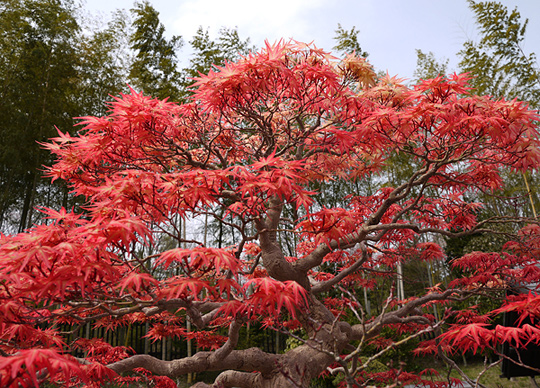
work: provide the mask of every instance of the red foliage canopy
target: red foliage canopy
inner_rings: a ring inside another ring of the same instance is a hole
[[[518,284],[538,282],[538,227],[534,222],[517,235],[500,253],[473,252],[453,262],[465,276],[451,283],[427,288],[404,300],[397,300],[391,286],[383,308],[369,317],[359,300],[363,288],[372,289],[380,279],[392,278],[399,263],[445,261],[441,237],[489,232],[500,223],[525,224],[523,208],[496,216],[485,215],[481,201],[489,193],[504,193],[503,172],[536,169],[540,161],[536,114],[521,102],[472,95],[466,74],[440,77],[408,87],[394,77],[377,78],[367,61],[352,55],[341,61],[308,44],[278,42],[196,80],[192,100],[182,105],[158,100],[133,91],[112,101],[108,117],[84,117],[77,137],[61,133],[46,146],[58,159],[47,175],[67,182],[75,195],[85,199],[77,211],[42,209],[46,220],[23,234],[2,237],[0,245],[0,385],[33,386],[46,379],[75,385],[107,378],[134,379],[114,375],[144,367],[143,376],[163,375],[173,378],[192,371],[225,370],[216,381],[216,386],[307,386],[309,380],[327,369],[345,375],[344,383],[378,380],[421,381],[426,373],[414,376],[393,368],[382,374],[368,374],[368,364],[400,341],[383,338],[386,324],[408,338],[439,330],[447,322],[453,323],[436,342],[420,344],[417,353],[464,350],[478,352],[507,342],[517,346],[540,341],[540,330],[528,325],[515,329],[489,326],[485,321],[470,319],[473,306],[454,312],[448,302]],[[193,338],[204,351],[166,367],[163,361],[117,349],[98,341],[80,340],[68,343],[63,329],[88,323],[109,329],[139,322],[151,322],[148,337],[153,341],[168,337]],[[279,356],[252,349],[237,349],[239,327],[255,319],[269,326],[303,328],[302,344]],[[235,240],[228,247],[205,231],[184,236],[180,224],[195,228],[205,220],[221,225]],[[538,316],[539,297],[533,294],[515,299],[484,317],[511,310]],[[383,348],[371,357],[360,352],[369,342]],[[448,311],[437,319],[432,315],[434,304],[447,305]],[[181,326],[187,316],[199,331],[189,333]],[[85,349],[86,359],[75,359],[68,354],[76,348]],[[161,377],[160,385],[173,383]]]

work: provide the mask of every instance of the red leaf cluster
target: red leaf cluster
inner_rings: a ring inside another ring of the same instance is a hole
[[[521,230],[500,252],[472,252],[451,263],[464,276],[445,287],[438,285],[399,301],[393,294],[396,271],[414,261],[440,264],[446,256],[434,236],[464,235],[486,230],[480,193],[497,192],[507,184],[501,174],[514,170],[525,171],[540,166],[539,116],[524,103],[471,95],[467,75],[441,76],[408,88],[398,77],[378,77],[366,60],[350,54],[342,62],[312,45],[281,41],[196,78],[191,100],[181,105],[148,97],[134,90],[113,100],[107,117],[84,117],[77,137],[61,133],[46,146],[57,158],[46,174],[53,179],[62,179],[85,204],[75,211],[44,209],[45,222],[15,236],[0,236],[0,348],[10,356],[0,358],[1,385],[36,385],[48,375],[62,380],[112,377],[100,364],[81,366],[64,353],[76,346],[85,350],[90,360],[106,364],[129,356],[129,349],[109,346],[99,339],[68,342],[61,334],[59,326],[92,323],[108,330],[131,323],[148,322],[152,327],[147,336],[153,341],[174,336],[196,340],[201,348],[217,349],[228,339],[209,329],[209,325],[236,327],[237,323],[259,319],[267,328],[279,322],[314,333],[316,343],[337,353],[325,359],[336,359],[368,329],[368,342],[389,350],[395,343],[378,334],[385,325],[400,335],[411,335],[433,324],[432,305],[449,303],[450,299],[539,282],[540,229],[535,221]],[[527,323],[518,328],[491,327],[483,315],[466,308],[461,313],[444,315],[454,323],[437,340],[443,350],[484,351],[505,343],[522,346],[540,342],[539,330]],[[537,296],[516,297],[492,314],[517,310],[521,320],[539,316]],[[357,297],[364,287],[382,303],[380,317],[361,318]],[[423,379],[392,368],[379,374],[360,375],[377,382],[424,383]],[[514,214],[491,218],[495,225],[506,222],[526,223],[519,208]],[[181,325],[187,314],[202,330],[188,333]],[[420,344],[416,353],[435,352],[435,341]],[[340,341],[328,340],[322,333],[339,330]],[[346,287],[347,297],[338,296]],[[379,297],[384,289],[391,295]]]

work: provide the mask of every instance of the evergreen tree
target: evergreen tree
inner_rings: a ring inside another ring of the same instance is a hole
[[[60,206],[69,207],[75,205],[64,184],[58,181],[53,184],[42,176],[43,166],[51,165],[52,159],[49,153],[44,153],[39,144],[58,134],[55,127],[65,132],[73,132],[74,117],[105,114],[108,108],[103,102],[122,91],[126,91],[127,69],[130,58],[125,37],[128,27],[124,13],[118,12],[111,22],[103,27],[90,20],[72,0],[5,0],[0,5],[0,27],[3,32],[0,36],[0,113],[3,118],[0,128],[0,227],[5,234],[28,228],[41,214],[32,210],[37,206],[50,206],[54,203]]]
[[[369,54],[361,49],[358,39],[359,29],[358,31],[354,25],[350,30],[345,30],[338,22],[338,27],[335,33],[337,34],[333,37],[337,44],[333,48],[337,51],[343,56],[354,52],[357,55],[362,57],[367,58]]]
[[[177,68],[178,62],[176,52],[182,47],[183,43],[181,36],[173,36],[170,40],[165,37],[165,28],[159,19],[159,13],[146,1],[135,3],[135,8],[131,9],[134,18],[133,23],[134,31],[130,39],[131,47],[135,52],[135,57],[129,73],[129,81],[132,86],[156,98],[169,98],[174,101],[180,101],[182,97],[180,86],[181,76]]]
[[[184,88],[187,90],[193,82],[193,78],[198,77],[202,74],[206,74],[211,70],[216,70],[216,66],[221,66],[228,61],[230,62],[238,60],[242,55],[246,55],[255,49],[251,44],[249,38],[242,40],[239,35],[237,29],[221,28],[217,39],[212,41],[208,29],[204,30],[201,25],[198,29],[190,44],[193,50],[193,54],[188,68],[183,69],[184,81]]]
[[[517,98],[528,102],[531,106],[536,108],[540,107],[540,72],[536,64],[536,53],[527,54],[523,48],[528,22],[528,18],[522,23],[520,14],[517,8],[511,11],[502,3],[493,1],[477,2],[469,0],[469,7],[474,12],[481,39],[477,42],[469,41],[465,42],[464,47],[459,53],[461,70],[470,73],[473,77],[471,84],[479,95],[488,95],[498,98],[504,96],[508,99]],[[519,191],[513,194],[523,197],[523,204],[513,204],[518,209],[528,211],[536,216],[536,210],[539,205],[535,190],[539,182],[535,182],[536,176],[524,175],[517,180],[510,172],[505,179],[512,179],[517,182],[513,187]],[[496,206],[492,211],[497,211]]]
[[[469,5],[475,16],[481,39],[477,42],[470,40],[464,43],[464,47],[459,53],[461,60],[459,65],[462,71],[469,72],[475,77],[471,82],[478,94],[490,95],[496,97],[518,98],[528,102],[533,106],[538,107],[540,103],[540,74],[536,65],[536,57],[534,53],[526,54],[523,48],[523,42],[525,38],[528,19],[523,22],[517,8],[510,12],[502,3],[493,1],[479,2],[469,0]]]
[[[435,78],[442,75],[443,76],[447,74],[448,70],[448,64],[449,60],[447,59],[440,61],[436,59],[433,52],[425,53],[422,50],[418,49],[416,50],[417,58],[417,66],[413,74],[414,78],[417,82],[421,80]]]
[[[127,92],[127,82],[133,55],[130,49],[129,39],[131,26],[128,13],[122,9],[113,13],[112,19],[103,26],[98,20],[91,20],[85,24],[85,28],[91,32],[80,39],[79,53],[81,59],[79,87],[79,101],[83,115],[105,115],[109,107],[103,102],[113,99],[109,96],[116,96],[123,92]]]
[[[131,12],[134,17],[132,22],[125,11],[117,11],[110,22],[104,24],[81,11],[72,0],[5,0],[0,3],[0,27],[3,33],[0,37],[0,113],[3,119],[0,129],[0,227],[5,234],[28,228],[41,214],[32,210],[37,206],[51,206],[55,203],[60,206],[71,207],[75,203],[62,182],[53,184],[42,176],[42,168],[52,162],[50,154],[43,153],[39,144],[56,135],[56,127],[65,132],[73,131],[73,118],[88,115],[104,115],[109,108],[103,101],[111,100],[112,96],[126,91],[128,83],[154,97],[182,100],[187,97],[187,88],[193,81],[189,78],[208,71],[213,64],[220,65],[246,54],[252,49],[248,40],[241,40],[236,30],[223,28],[217,40],[213,41],[201,29],[191,42],[195,52],[191,62],[193,69],[186,69],[182,75],[178,70],[177,50],[183,45],[180,37],[165,38],[165,27],[160,23],[158,12],[147,2],[136,3]]]
[[[50,192],[43,187],[38,169],[50,161],[50,156],[42,150],[37,142],[43,142],[56,134],[55,125],[65,131],[73,126],[72,117],[76,115],[77,70],[80,65],[80,59],[76,49],[80,28],[75,16],[75,6],[71,0],[7,0],[2,3],[0,15],[0,30],[4,31],[0,39],[0,114],[2,118],[0,125],[0,225],[17,223],[20,231],[33,224],[33,207],[38,204],[35,198],[41,193],[50,196]]]

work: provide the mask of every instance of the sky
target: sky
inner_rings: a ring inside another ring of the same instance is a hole
[[[209,28],[210,36],[216,38],[220,27],[237,28],[241,38],[250,38],[254,46],[261,47],[266,39],[272,43],[282,38],[314,43],[317,47],[330,51],[335,44],[333,39],[338,23],[346,30],[356,27],[361,48],[369,53],[368,59],[377,70],[387,71],[390,75],[408,79],[412,78],[416,64],[416,49],[433,53],[438,60],[449,59],[449,72],[458,71],[458,53],[465,41],[476,38],[476,29],[473,15],[466,0],[248,0],[148,0],[158,12],[168,35],[181,35],[186,43],[192,38],[199,26]],[[524,48],[526,53],[534,52],[540,55],[540,0],[500,0],[511,10],[517,7],[523,19],[528,18],[529,22]],[[105,20],[113,10],[120,8],[128,9],[133,7],[134,0],[85,0],[87,9],[93,13],[99,13]],[[186,64],[189,59],[189,52],[184,48],[178,55]]]

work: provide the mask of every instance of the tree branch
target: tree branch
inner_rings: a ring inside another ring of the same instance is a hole
[[[368,258],[367,250],[365,244],[361,244],[362,258],[349,267],[341,271],[335,276],[333,278],[323,282],[318,283],[312,287],[311,292],[314,294],[318,294],[324,292],[328,290],[336,284],[352,273],[356,272]]]
[[[352,338],[358,340],[369,333],[371,335],[375,335],[383,325],[391,323],[405,323],[416,322],[426,324],[430,323],[421,313],[420,308],[427,303],[439,300],[445,300],[458,291],[454,289],[448,289],[441,293],[431,293],[410,301],[398,309],[390,312],[381,314],[372,322],[368,324],[357,324],[352,326]]]
[[[212,358],[214,358],[218,361],[223,360],[226,356],[230,354],[232,350],[236,347],[239,337],[239,332],[242,324],[236,320],[235,320],[230,324],[228,334],[228,338],[224,345],[220,348],[216,350]]]
[[[235,350],[228,353],[221,359],[216,356],[216,352],[199,352],[193,356],[170,361],[164,361],[149,355],[136,355],[108,365],[106,366],[118,374],[131,371],[136,368],[142,367],[154,374],[175,378],[188,373],[198,373],[208,371],[217,371],[230,369],[251,372],[257,371],[263,374],[269,374],[274,371],[278,362],[282,356],[273,354],[268,354],[257,348],[251,348],[243,350]]]

